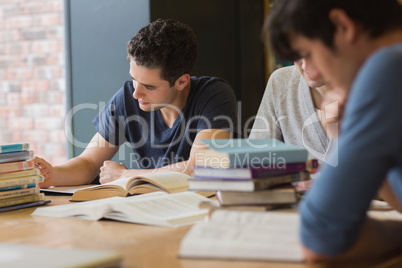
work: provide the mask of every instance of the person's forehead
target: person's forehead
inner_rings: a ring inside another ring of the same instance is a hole
[[[130,74],[133,78],[139,82],[147,84],[155,83],[159,83],[164,81],[161,76],[161,69],[159,68],[146,68],[148,67],[138,65],[134,62],[130,62]]]
[[[297,52],[301,49],[303,49],[307,46],[309,46],[312,41],[312,40],[302,35],[297,33],[292,32],[290,33],[289,34],[289,41],[291,49]]]
[[[150,68],[145,66],[139,65],[138,64],[134,62],[130,62],[130,72],[143,73],[143,74],[152,75],[160,75],[161,71],[161,68],[155,67],[157,68]]]

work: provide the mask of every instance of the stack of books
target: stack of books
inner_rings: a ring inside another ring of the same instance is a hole
[[[267,209],[271,209],[278,206],[294,204],[299,200],[293,185],[298,182],[310,180],[310,174],[318,168],[318,161],[314,159],[308,159],[308,153],[304,147],[286,144],[280,141],[273,139],[252,140],[244,139],[228,139],[224,140],[217,140],[203,141],[209,148],[196,153],[196,164],[194,168],[194,176],[188,180],[190,191],[217,191],[217,198],[221,207],[239,206],[243,207],[248,206],[253,207],[258,206]]]
[[[40,171],[36,169],[33,159],[34,154],[32,150],[29,150],[29,143],[23,143],[19,144],[0,145],[0,212],[45,204],[49,202],[44,200],[45,196],[35,184],[41,182],[45,179],[40,175]]]

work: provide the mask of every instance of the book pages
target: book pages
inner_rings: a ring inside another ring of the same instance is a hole
[[[31,215],[36,216],[57,217],[62,218],[64,217],[69,218],[73,218],[85,220],[100,220],[103,216],[110,208],[111,203],[120,201],[118,200],[123,198],[121,197],[114,197],[112,198],[103,199],[92,201],[82,202],[63,205],[54,206],[37,208]]]
[[[155,192],[152,193],[129,197],[115,197],[64,205],[39,208],[32,213],[33,216],[64,217],[88,220],[97,220],[104,218],[134,223],[174,227],[192,224],[205,218],[209,210],[199,208],[199,203],[210,201],[206,198],[193,192],[185,192],[173,194],[168,194],[164,192]]]
[[[297,213],[243,211],[217,210],[212,214],[209,222],[200,223],[193,226],[181,242],[179,256],[193,258],[216,258],[233,259],[256,260],[289,261],[299,262],[303,261],[303,256],[298,234],[299,216]]]
[[[107,218],[112,219],[130,222],[166,226],[172,226],[176,227],[191,224],[198,220],[204,219],[208,212],[208,209],[199,209],[199,204],[204,201],[209,201],[208,199],[195,193],[187,192],[172,194],[161,192],[156,193],[144,194],[139,196],[129,197],[122,202],[112,204],[112,211],[108,213]]]
[[[110,251],[100,250],[74,249],[61,249],[28,245],[5,243],[0,243],[1,267],[39,267],[44,268],[67,267],[120,267],[122,261],[122,257],[119,253]]]
[[[135,177],[132,178],[127,188],[128,191],[131,187],[133,187],[144,184],[144,182],[148,182],[166,191],[171,193],[180,192],[187,190],[188,186],[187,180],[191,177],[186,174],[178,172],[165,172],[163,173],[153,173]],[[131,193],[133,191],[129,191]]]

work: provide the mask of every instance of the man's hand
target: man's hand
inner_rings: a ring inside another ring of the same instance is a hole
[[[35,157],[34,159],[34,163],[35,163],[37,169],[39,169],[41,174],[44,178],[44,181],[40,183],[36,184],[41,188],[48,188],[53,185],[54,185],[53,176],[53,166],[43,159],[39,157]]]
[[[111,161],[104,161],[103,165],[100,169],[100,178],[99,180],[101,184],[104,184],[115,180],[124,177],[124,173],[127,169],[124,164]]]
[[[401,213],[402,213],[402,204],[399,200],[392,187],[391,186],[389,181],[387,180],[389,179],[385,179],[383,184],[379,191],[379,196],[385,201],[394,209]]]

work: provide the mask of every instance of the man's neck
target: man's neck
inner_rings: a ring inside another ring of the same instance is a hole
[[[186,105],[189,93],[190,93],[191,86],[191,82],[190,80],[186,87],[182,90],[177,92],[176,100],[168,106],[163,108],[160,110],[161,116],[165,124],[170,128],[172,127],[175,121],[179,115]]]
[[[354,77],[356,77],[358,71],[371,56],[378,50],[385,47],[394,45],[399,42],[402,42],[402,29],[397,29],[384,34],[379,37],[374,38],[370,37],[369,32],[360,32],[359,36],[349,48],[343,56],[347,62],[348,67],[350,76],[353,79],[349,81],[345,81],[345,83],[340,86],[348,90],[349,90],[353,82]]]
[[[393,30],[380,36],[381,37],[373,38],[369,37],[367,33],[365,35],[361,41],[361,45],[357,47],[358,54],[360,51],[361,57],[362,55],[363,63],[365,61],[374,53],[379,49],[389,46],[395,45],[396,44],[402,42],[402,29],[396,29],[398,30]]]
[[[374,45],[374,49],[376,50],[382,47],[387,46],[391,46],[402,42],[402,27],[401,29],[390,31],[390,32],[385,34],[381,37],[375,40]]]

